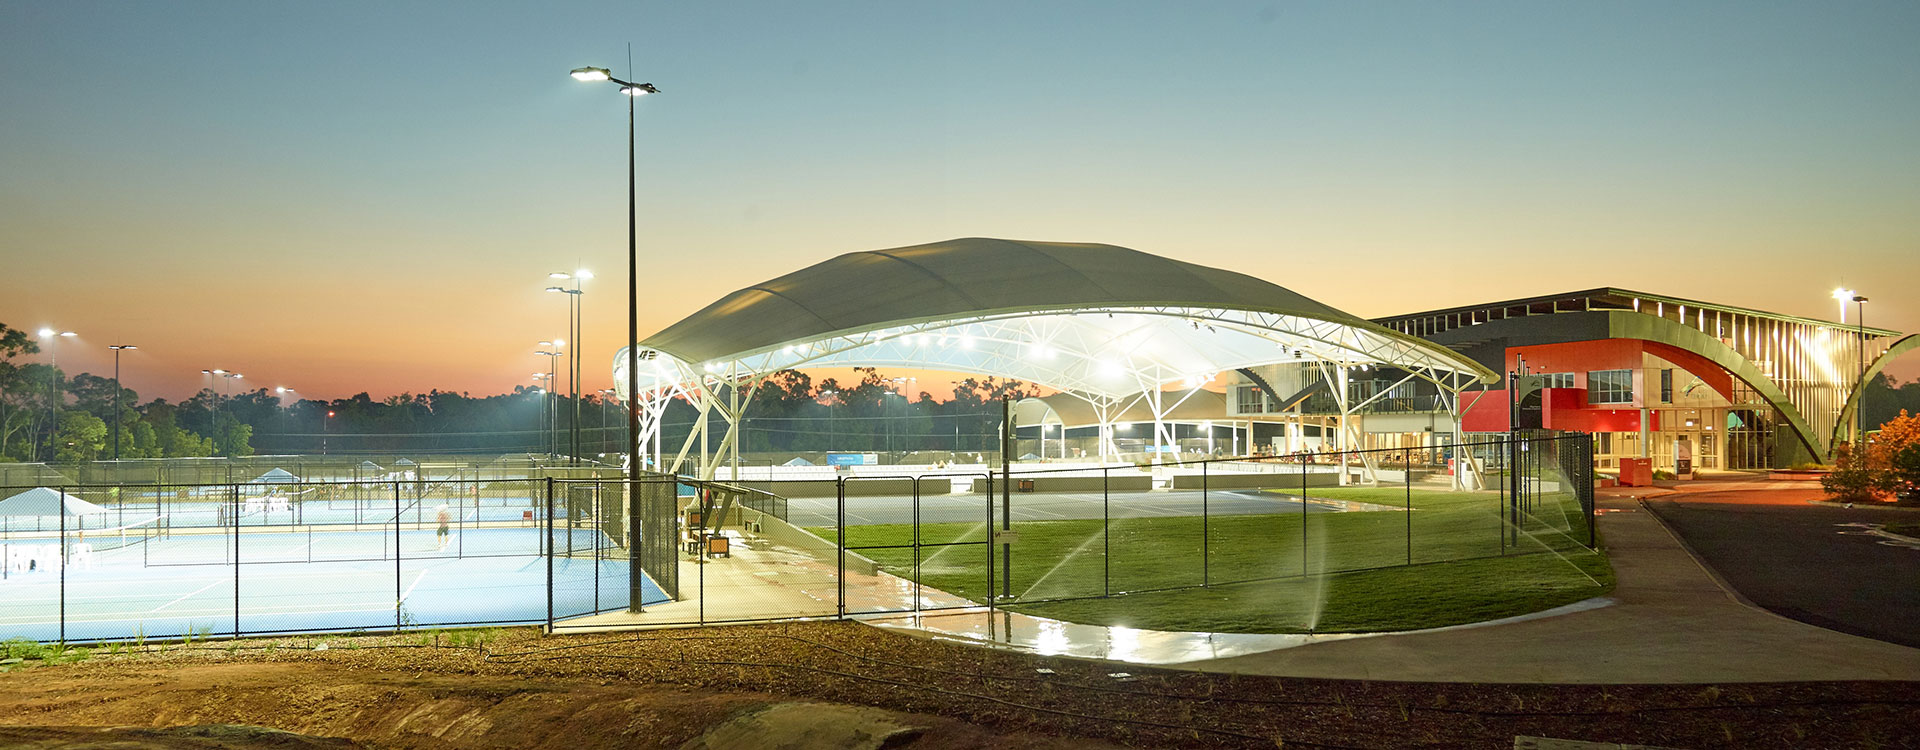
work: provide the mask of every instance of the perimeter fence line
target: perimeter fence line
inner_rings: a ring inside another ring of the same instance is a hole
[[[1019,465],[984,471],[845,476],[823,481],[708,481],[664,475],[497,478],[475,471],[381,479],[276,482],[69,484],[51,487],[99,509],[74,516],[0,519],[0,636],[75,642],[534,624],[556,631],[603,627],[681,625],[986,609],[1231,585],[1281,584],[1331,574],[1519,555],[1561,556],[1593,549],[1592,440],[1582,434],[1530,433],[1446,447],[1472,491],[1452,493],[1449,472],[1393,449],[1229,458],[1100,468]],[[32,488],[0,485],[0,498]]]

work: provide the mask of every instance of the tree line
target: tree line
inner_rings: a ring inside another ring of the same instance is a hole
[[[264,387],[227,395],[208,388],[176,403],[160,397],[147,400],[109,377],[83,372],[72,376],[50,365],[23,360],[41,349],[26,333],[0,324],[0,462],[73,463],[114,458],[114,424],[118,424],[118,457],[125,459],[281,454],[478,453],[567,453],[577,410],[582,455],[625,452],[627,423],[619,405],[596,393],[578,399],[518,385],[509,393],[482,396],[440,390],[375,399],[363,392],[347,398],[286,400]],[[901,393],[904,383],[872,368],[857,368],[859,380],[848,383],[786,370],[769,376],[753,394],[742,452],[894,451],[923,450],[990,451],[997,437],[1001,397],[1021,398],[1038,393],[1029,383],[988,377],[963,379],[942,400],[922,391],[913,399]],[[663,427],[666,446],[678,446],[699,420],[698,408],[682,399],[670,402]],[[726,424],[717,413],[708,416],[713,435],[723,434]]]

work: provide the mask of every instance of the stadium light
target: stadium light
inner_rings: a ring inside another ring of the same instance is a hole
[[[137,345],[121,344],[119,345],[109,345],[109,349],[113,351],[115,363],[114,379],[113,444],[113,460],[118,461],[120,457],[120,426],[122,414],[120,402],[121,385],[120,362],[120,355],[122,351],[138,349]]]
[[[636,407],[639,389],[637,235],[637,210],[635,188],[635,169],[634,102],[640,93],[657,93],[658,89],[649,83],[637,85],[613,78],[607,68],[581,67],[570,71],[575,80],[586,82],[610,81],[621,86],[621,92],[628,95],[627,203],[629,252],[628,259],[628,331],[626,335],[626,370],[629,388],[626,410],[629,440],[627,466],[628,480],[637,479],[640,466],[639,412]],[[629,545],[629,567],[634,570],[641,570],[647,562],[640,556],[641,545]],[[641,590],[635,588],[630,591],[630,608],[636,612],[643,611]],[[636,516],[638,492],[629,489],[629,518]],[[641,577],[631,576],[630,584],[636,586]]]

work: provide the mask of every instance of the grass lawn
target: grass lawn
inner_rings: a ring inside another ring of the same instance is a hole
[[[1411,511],[1298,512],[1276,493],[1276,513],[1211,517],[1141,517],[1132,504],[1152,502],[1150,495],[1116,496],[1106,534],[1099,520],[1015,521],[1011,581],[993,583],[1014,597],[1011,609],[1070,621],[1156,629],[1255,632],[1394,630],[1457,624],[1533,612],[1610,591],[1613,578],[1603,556],[1584,550],[1585,522],[1570,494],[1546,497],[1515,533],[1503,534],[1497,493],[1413,489]],[[985,524],[922,524],[918,579],[928,586],[982,602],[988,593],[988,554]],[[915,549],[858,549],[914,543],[911,525],[848,526],[848,546],[907,579],[915,577]],[[1405,508],[1410,500],[1405,488],[1313,488],[1311,496]]]

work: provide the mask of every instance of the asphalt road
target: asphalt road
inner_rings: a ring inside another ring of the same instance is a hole
[[[1017,521],[1100,519],[1105,511],[1113,518],[1131,518],[1200,515],[1203,507],[1203,492],[1195,490],[1111,493],[1104,507],[1101,493],[1015,493],[1012,497],[1011,517]],[[1297,512],[1302,510],[1296,497],[1256,491],[1210,490],[1204,498],[1205,510],[1212,515],[1230,515]],[[848,497],[847,506],[847,525],[913,523],[913,500],[909,496]],[[921,523],[978,522],[986,520],[987,509],[984,495],[924,495],[920,500]],[[833,526],[838,512],[835,498],[789,498],[789,521],[804,527]],[[1340,512],[1338,507],[1309,502],[1306,512]]]
[[[1821,627],[1913,647],[1920,647],[1920,550],[1920,545],[1872,533],[1875,524],[1918,517],[1912,511],[1789,504],[1749,504],[1708,500],[1688,501],[1686,494],[1647,501],[1648,506],[1667,523],[1735,589],[1755,604],[1787,617]]]

